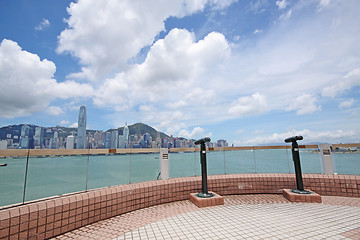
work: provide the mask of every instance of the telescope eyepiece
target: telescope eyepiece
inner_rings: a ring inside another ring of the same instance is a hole
[[[303,140],[303,137],[301,136],[295,136],[287,138],[284,140],[286,143],[293,142],[294,142],[298,140]]]
[[[206,142],[210,142],[212,140],[208,137],[207,137],[200,139],[196,141],[195,140],[195,145],[198,145]]]

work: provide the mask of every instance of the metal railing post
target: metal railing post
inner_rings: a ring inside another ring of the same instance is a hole
[[[27,179],[28,169],[29,159],[30,149],[28,149],[27,156],[26,166],[25,175],[24,183],[23,194],[23,200],[22,202],[24,205],[25,201],[26,191],[27,183]]]

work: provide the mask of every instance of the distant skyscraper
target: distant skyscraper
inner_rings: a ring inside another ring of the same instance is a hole
[[[129,146],[129,129],[126,122],[123,132],[123,137],[125,141],[125,148],[128,148]]]
[[[37,148],[41,148],[43,147],[43,143],[44,129],[41,127],[36,127],[35,131],[35,135],[33,136],[34,142],[34,147]]]
[[[113,130],[111,133],[111,137],[110,148],[114,149],[118,148],[118,141],[119,135],[118,130]]]
[[[30,127],[26,124],[24,124],[21,129],[20,143],[20,147],[24,149],[28,149],[29,147],[29,137]]]
[[[84,149],[87,147],[86,140],[86,110],[85,106],[81,106],[79,112],[78,124],[77,137],[77,141],[76,148],[79,149]]]
[[[105,135],[105,144],[104,144],[106,149],[109,149],[111,146],[111,132],[106,132]]]
[[[73,149],[74,147],[74,137],[73,135],[69,135],[68,137],[67,135],[66,142],[66,149]]]

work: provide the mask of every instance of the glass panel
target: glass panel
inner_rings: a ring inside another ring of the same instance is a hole
[[[21,203],[23,200],[24,181],[25,177],[26,162],[26,158],[23,157],[19,158],[4,158],[0,159],[0,164],[7,164],[7,166],[0,167],[0,206],[3,206],[17,203]]]
[[[206,153],[208,154],[206,155],[207,159],[207,171],[208,175],[212,175],[225,174],[224,163],[224,151],[211,151]]]
[[[337,153],[332,153],[332,157],[335,164],[334,169],[335,167],[335,172],[339,174],[347,174],[360,175],[360,153],[358,150],[357,152]]]
[[[129,183],[130,159],[130,154],[125,154],[115,155],[109,154],[111,155],[91,155],[89,159],[88,180],[88,189],[100,188],[102,187],[118,185],[125,184]]]
[[[320,153],[318,151],[318,149],[300,149],[302,148],[299,149],[300,155],[300,161],[301,165],[302,173],[319,173],[323,172],[321,170]],[[290,152],[291,154],[291,150],[289,150]]]
[[[254,152],[251,150],[241,150],[237,151],[226,151],[226,157],[225,161],[226,171],[227,174],[248,173],[254,173],[255,171],[254,158]]]
[[[57,156],[55,157],[33,157],[29,159],[28,175],[26,192],[26,196],[25,200],[28,201],[51,196],[81,191],[85,191],[86,179],[87,156]]]
[[[159,153],[135,153],[131,154],[131,176],[130,174],[131,183],[142,182],[147,181],[156,180],[160,172]]]
[[[288,159],[286,151],[286,149],[258,149],[260,150],[255,150],[256,170],[257,173],[288,173],[289,171],[289,166]]]
[[[201,175],[200,168],[200,153],[198,152],[193,152],[179,153],[175,152],[169,154],[169,178],[185,177],[192,176],[197,176]]]

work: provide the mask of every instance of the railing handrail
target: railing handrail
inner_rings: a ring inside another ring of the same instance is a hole
[[[159,148],[129,148],[125,149],[0,149],[0,157],[27,156],[28,153],[30,156],[52,156],[75,155],[102,155],[111,154],[150,153],[159,153]],[[207,148],[208,151],[225,151],[248,150],[255,150],[278,149],[290,149],[292,145],[278,145],[274,146],[250,146],[228,147],[219,147]],[[195,152],[200,151],[200,148],[196,147],[191,148],[170,148],[168,152]],[[360,147],[360,143],[349,143],[345,144],[332,144],[333,148],[345,148]],[[306,148],[304,149],[313,148],[318,148],[318,145],[299,145],[299,148]]]

